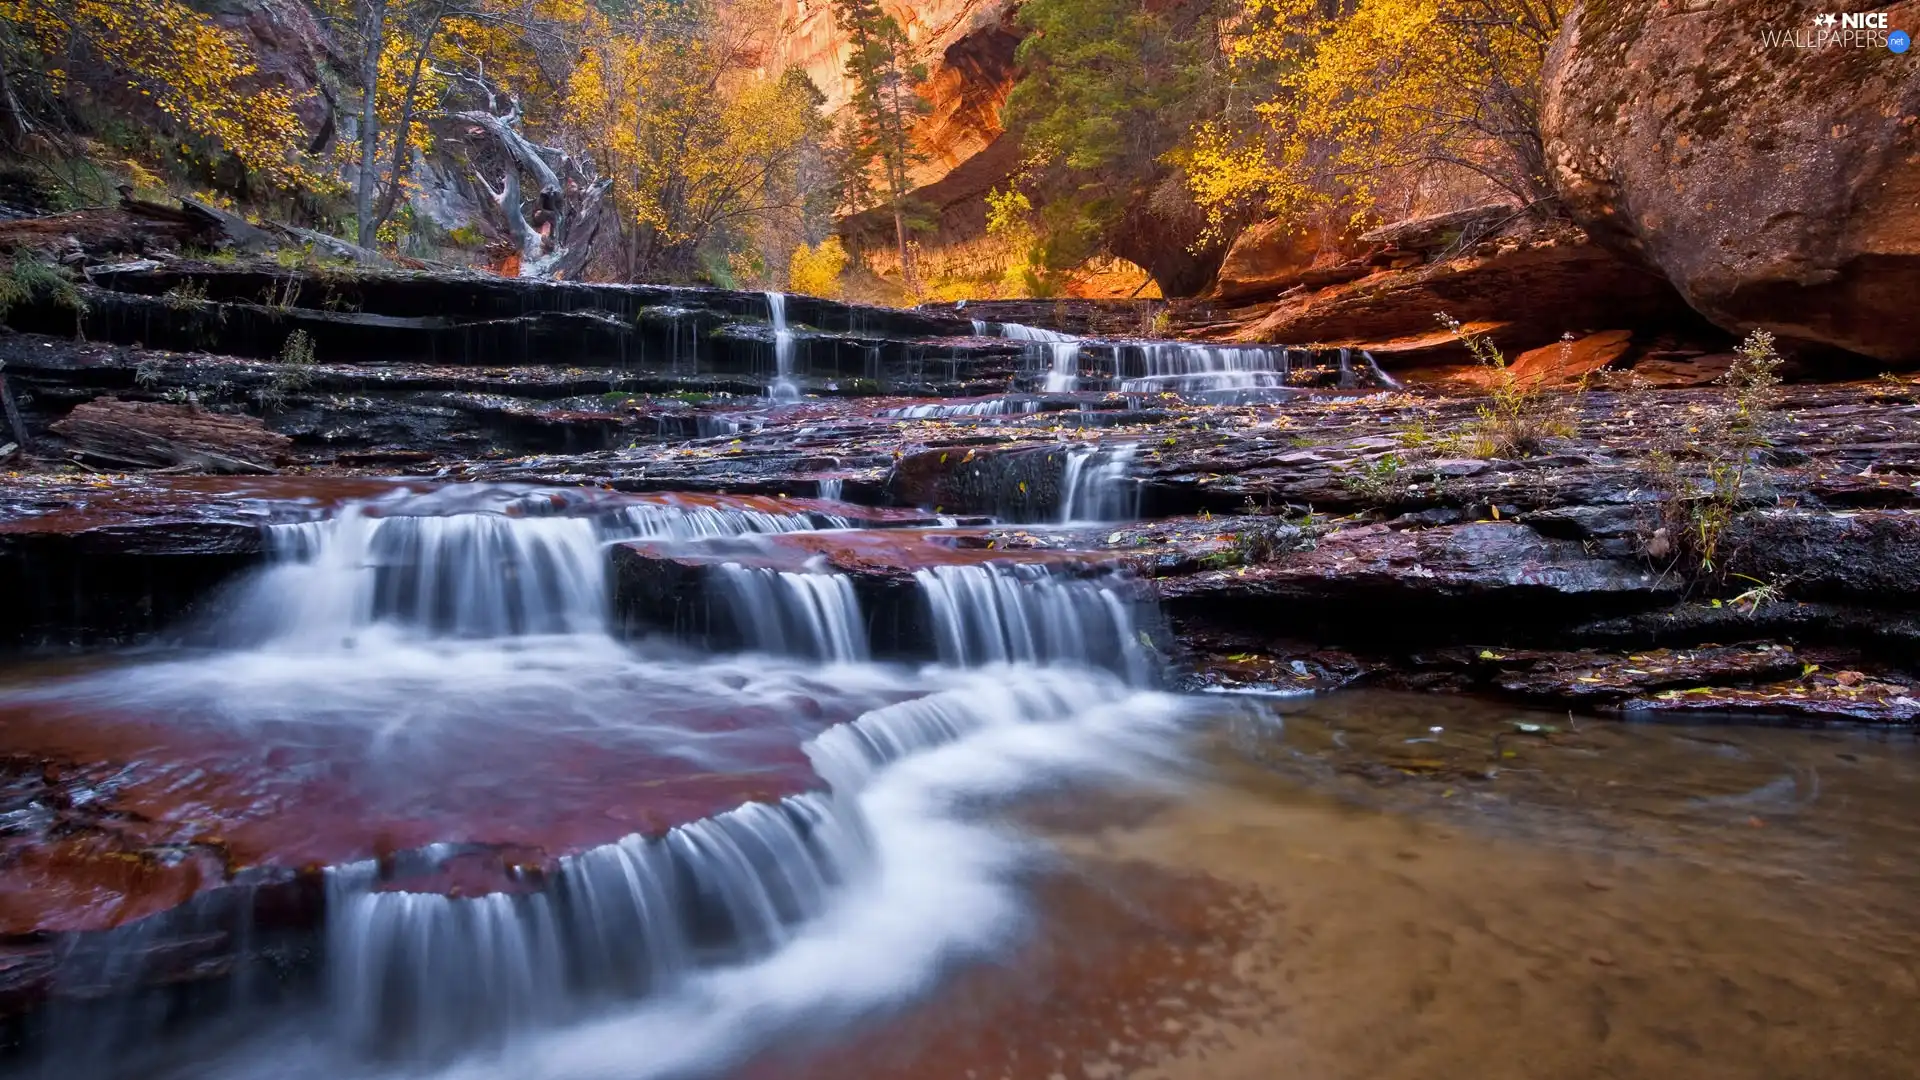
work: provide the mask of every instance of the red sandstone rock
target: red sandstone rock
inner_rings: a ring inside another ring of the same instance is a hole
[[[1511,354],[1551,344],[1567,332],[1579,334],[1611,327],[1665,327],[1691,319],[1682,301],[1664,280],[1594,244],[1579,228],[1553,223],[1483,242],[1455,256],[1409,269],[1384,271],[1351,282],[1287,296],[1262,309],[1230,336],[1237,341],[1350,346],[1411,359],[1462,358],[1464,351],[1446,334],[1437,332],[1435,313],[1444,312],[1468,324],[1478,324]]]
[[[1729,0],[1711,5],[1622,0],[1585,4],[1566,19],[1546,65],[1542,127],[1553,177],[1566,209],[1602,243],[1661,269],[1695,308],[1729,331],[1763,327],[1790,338],[1839,347],[1895,364],[1920,364],[1920,83],[1910,59],[1877,46],[1806,49],[1762,43],[1762,32],[1812,34],[1814,14],[1835,9],[1815,0]],[[1920,21],[1920,1],[1906,0],[1887,9],[1890,27],[1911,31]]]

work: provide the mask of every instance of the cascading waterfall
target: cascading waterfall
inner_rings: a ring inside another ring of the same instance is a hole
[[[605,556],[593,521],[577,517],[515,518],[486,512],[435,516],[371,516],[363,507],[351,506],[332,519],[270,527],[268,545],[279,561],[251,585],[222,636],[235,644],[267,643],[288,648],[329,648],[380,622],[446,636],[482,637],[599,632],[606,626]]]
[[[1153,669],[1152,654],[1139,636],[1132,605],[1113,583],[1064,576],[1051,567],[1025,564],[987,564],[970,566],[940,566],[916,571],[914,577],[927,603],[942,661],[958,665],[1065,662],[1117,671],[1136,683],[1146,683]]]
[[[675,541],[691,541],[762,534],[799,532],[825,528],[846,528],[851,522],[843,516],[823,513],[778,513],[731,507],[687,505],[638,504],[624,507],[597,520],[600,539],[607,542],[633,539]]]
[[[807,656],[833,662],[853,662],[869,658],[869,650],[862,613],[850,580],[844,575],[826,572],[799,572],[750,567],[729,563],[714,568],[720,595],[731,609],[735,626],[742,630],[749,648],[786,655]]]
[[[1130,443],[1113,447],[1077,445],[1067,450],[1060,486],[1059,521],[1064,524],[1127,520],[1137,516],[1139,488],[1128,477],[1138,448]]]
[[[795,339],[789,327],[786,314],[786,296],[782,293],[770,291],[765,293],[774,335],[774,343],[776,375],[768,394],[775,404],[792,404],[800,399],[799,389],[793,378]]]
[[[1200,345],[1188,343],[1154,343],[1115,347],[1115,377],[1124,392],[1158,392],[1197,393],[1286,387],[1291,369],[1290,350],[1284,347]]]
[[[722,565],[715,579],[762,651],[835,661],[831,676],[778,655],[700,658],[621,644],[609,634],[605,543],[624,538],[676,543],[833,525],[839,518],[686,502],[609,502],[612,496],[575,491],[421,506],[398,499],[349,506],[330,519],[270,528],[276,560],[247,586],[220,631],[231,649],[68,679],[58,697],[266,738],[289,729],[272,775],[326,783],[377,762],[382,790],[435,783],[420,765],[467,745],[522,747],[563,738],[587,774],[551,782],[610,786],[620,808],[655,789],[575,743],[687,762],[695,779],[736,775],[755,786],[767,759],[741,750],[790,731],[820,785],[620,838],[538,850],[463,838],[336,865],[325,874],[324,979],[310,1013],[290,1011],[235,1043],[133,1034],[165,1065],[120,1075],[305,1080],[359,1075],[659,1079],[714,1073],[815,1009],[853,1015],[920,989],[955,959],[997,948],[1020,919],[1016,872],[1022,848],[964,810],[980,796],[1013,792],[1057,774],[1111,771],[1165,747],[1181,706],[1150,689],[1156,668],[1124,583],[1027,566],[938,567],[915,574],[944,663],[914,669],[867,664],[866,626],[850,580],[837,574]],[[408,823],[443,790],[422,786],[380,809]],[[453,887],[462,859],[492,860],[479,888]],[[485,802],[499,778],[459,771],[457,786]],[[382,833],[338,838],[359,859],[387,843]],[[498,817],[517,829],[549,807],[523,801]],[[301,748],[322,729],[320,746],[356,748],[350,755]],[[455,825],[499,829],[484,816]],[[312,829],[345,828],[321,814]]]
[[[542,888],[465,898],[379,889],[380,867],[368,862],[333,869],[328,879],[328,965],[337,1025],[344,1042],[388,1056],[446,1056],[526,1029],[561,1022],[587,1002],[664,994],[701,968],[761,958],[781,946],[799,925],[822,914],[836,888],[863,871],[869,859],[863,827],[851,805],[825,794],[807,794],[771,803],[755,803],[671,830],[658,840],[634,836],[563,859]]]
[[[1078,388],[1078,366],[1082,344],[1081,339],[1073,335],[1014,323],[990,323],[974,320],[976,336],[990,330],[996,336],[1025,343],[1025,352],[1030,362],[1046,361],[1045,389],[1049,392],[1071,392]]]
[[[1048,349],[1050,362],[1044,388],[1049,392],[1070,393],[1078,388],[1078,364],[1081,348],[1079,341],[1070,340],[1049,344]]]

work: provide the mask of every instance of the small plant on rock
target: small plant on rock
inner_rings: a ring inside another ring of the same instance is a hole
[[[1669,559],[1691,572],[1707,576],[1717,573],[1722,541],[1743,500],[1749,471],[1761,452],[1770,447],[1777,418],[1771,408],[1777,397],[1780,361],[1771,333],[1755,329],[1739,347],[1736,359],[1719,382],[1727,389],[1681,437],[1653,452],[1649,459],[1656,487],[1661,493],[1659,524],[1644,546],[1648,555],[1657,560]]]
[[[1487,336],[1466,331],[1460,321],[1443,312],[1436,314],[1436,319],[1465,345],[1476,361],[1489,371],[1491,400],[1478,409],[1476,419],[1467,432],[1467,448],[1476,457],[1524,457],[1542,453],[1549,439],[1572,437],[1576,432],[1578,389],[1570,402],[1545,391],[1538,380],[1520,380],[1498,347]]]
[[[87,312],[88,306],[69,271],[25,254],[16,256],[4,274],[0,274],[0,319],[15,305],[42,299],[49,301],[56,306],[69,308],[81,316]]]
[[[204,280],[183,282],[166,291],[162,298],[169,307],[175,310],[193,309],[206,305],[209,301],[208,287]]]
[[[266,384],[256,391],[254,397],[264,411],[276,411],[285,407],[289,394],[310,386],[313,378],[311,368],[315,360],[315,351],[312,339],[304,330],[295,330],[288,337],[276,362],[275,371]]]
[[[1357,496],[1369,500],[1384,500],[1397,494],[1402,487],[1401,473],[1404,462],[1398,454],[1388,453],[1370,461],[1360,462],[1339,470],[1336,475],[1342,486]]]

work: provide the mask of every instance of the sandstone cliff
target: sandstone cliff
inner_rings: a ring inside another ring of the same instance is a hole
[[[1567,209],[1597,240],[1662,270],[1695,308],[1728,330],[1764,327],[1790,339],[1845,349],[1897,365],[1920,360],[1920,154],[1920,69],[1913,58],[1872,43],[1809,48],[1768,38],[1791,34],[1812,45],[1815,15],[1835,8],[1818,0],[1726,0],[1714,4],[1660,0],[1590,0],[1567,19],[1546,66],[1543,126],[1553,177]],[[1889,7],[1889,27],[1911,31],[1920,21],[1920,1]]]
[[[985,219],[979,197],[1011,172],[1017,149],[1002,137],[1001,109],[1016,79],[1014,56],[1020,37],[1011,20],[1018,5],[1010,0],[938,0],[934,4],[883,4],[905,29],[929,75],[924,89],[932,108],[917,128],[914,137],[927,158],[915,171],[916,198],[940,213],[942,239],[975,233]],[[845,106],[853,91],[843,71],[850,50],[827,0],[782,0],[780,29],[764,73],[771,76],[791,65],[801,67],[826,96],[825,108],[834,113]],[[856,218],[849,231],[859,234],[866,222]],[[890,232],[891,223],[872,223],[878,232]]]

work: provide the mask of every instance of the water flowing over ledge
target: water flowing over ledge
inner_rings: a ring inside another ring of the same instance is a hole
[[[160,725],[179,746],[205,741],[195,815],[224,815],[225,859],[245,871],[193,903],[87,939],[89,963],[121,980],[160,977],[154,942],[188,931],[227,945],[237,1006],[304,1027],[313,1059],[279,1076],[354,1076],[374,1068],[495,1076],[475,1055],[536,1056],[499,1075],[554,1075],[541,1048],[552,1032],[685,1015],[727,981],[727,1009],[756,1006],[777,1023],[821,1006],[792,1000],[790,967],[824,947],[859,960],[869,971],[832,994],[834,1008],[860,1009],[930,979],[943,959],[991,946],[1014,926],[1016,848],[960,810],[977,795],[1016,791],[1047,776],[1119,769],[1167,752],[1182,705],[1152,690],[1157,664],[1136,622],[1137,599],[1126,582],[1049,565],[948,565],[909,578],[941,663],[917,669],[872,665],[867,611],[847,574],[725,561],[713,567],[712,602],[732,608],[760,659],[662,653],[613,638],[608,546],[641,542],[688,553],[720,543],[751,554],[770,541],[849,524],[830,511],[505,490],[351,500],[322,518],[267,525],[270,560],[208,623],[212,651],[0,693],[0,713],[36,704]],[[562,778],[554,763],[583,755],[611,771],[573,795],[514,798],[463,823],[456,810],[388,832],[382,815],[414,813],[413,792],[438,801],[474,759]],[[45,1034],[69,1058],[143,1068],[143,1053],[180,1054],[134,1013]],[[704,1018],[665,1060],[643,1062],[594,1039],[608,1056],[577,1075],[664,1075],[725,1061],[750,1046]],[[324,913],[319,940],[290,954],[290,927],[248,946],[257,910],[302,895],[307,852],[355,850],[360,858],[333,860],[320,893],[292,905]],[[310,949],[325,969],[311,994],[249,996],[254,975]],[[196,1064],[195,1075],[257,1076],[272,1053],[243,1043]],[[874,940],[875,903],[889,910],[910,891],[914,920],[890,915]],[[636,814],[658,826],[608,835],[605,800],[615,823]],[[320,796],[352,811],[302,814],[303,802]],[[832,662],[824,682],[783,655]],[[705,777],[745,786],[730,808]]]

